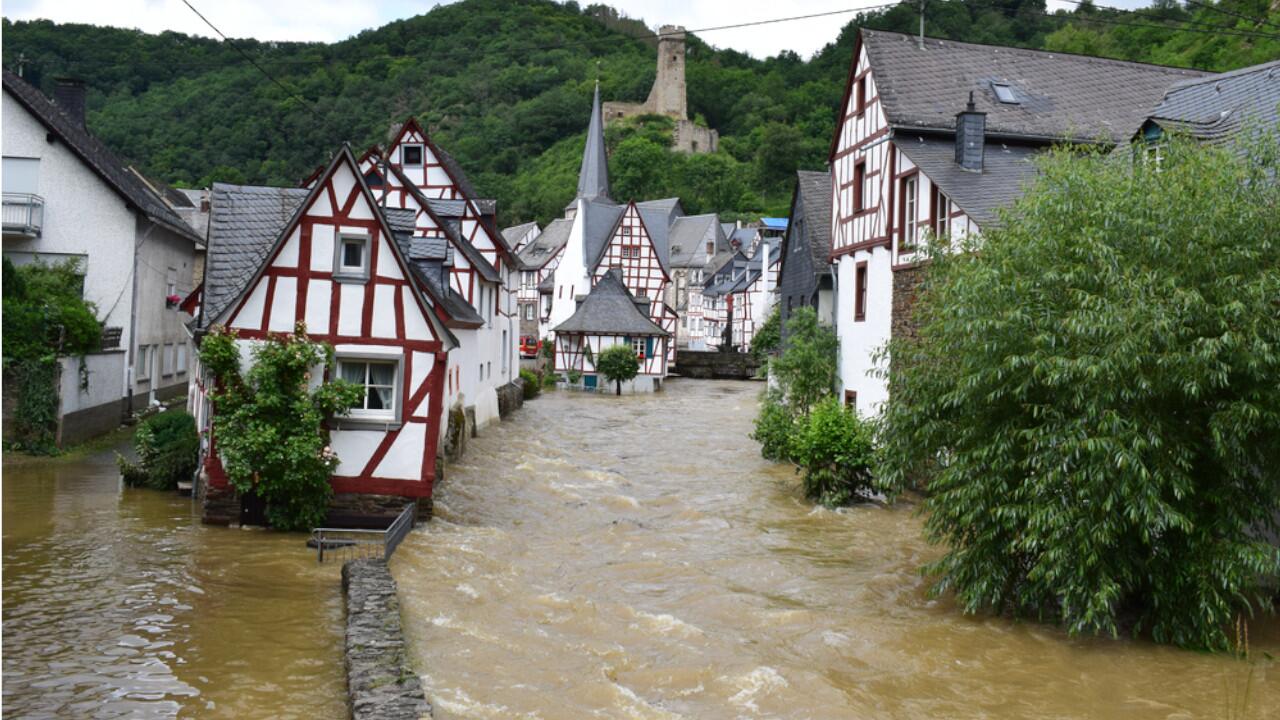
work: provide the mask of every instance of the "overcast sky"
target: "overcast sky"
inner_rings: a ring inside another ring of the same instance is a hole
[[[206,17],[230,37],[253,37],[263,40],[336,41],[395,20],[424,13],[442,2],[431,0],[385,0],[358,2],[344,0],[190,0]],[[694,29],[880,5],[884,0],[629,0],[603,0],[631,17],[642,19],[651,27],[670,23]],[[43,18],[56,21],[138,28],[153,33],[169,30],[212,37],[212,31],[179,0],[5,0],[3,14],[13,20]],[[758,57],[768,57],[788,48],[807,58],[833,39],[855,13],[850,13],[745,28],[700,32],[702,39],[718,47],[731,47]],[[1150,4],[1145,0],[1102,0],[1096,4],[1120,7],[1138,7]],[[1050,7],[1066,6],[1057,0],[1050,0]]]

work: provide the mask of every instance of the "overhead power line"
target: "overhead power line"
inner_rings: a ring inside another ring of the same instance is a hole
[[[246,51],[237,43],[228,37],[210,21],[188,0],[181,1],[219,36],[241,54],[246,60],[269,80],[290,96],[298,100],[314,114],[319,116],[320,114],[316,107],[309,101],[299,95],[273,76],[266,70]]]
[[[1210,3],[1200,2],[1197,0],[1186,0],[1187,4],[1199,7],[1222,14],[1249,21],[1257,25],[1263,25],[1275,28],[1280,29],[1280,24],[1273,23],[1266,19],[1251,16],[1223,8],[1218,5]]]

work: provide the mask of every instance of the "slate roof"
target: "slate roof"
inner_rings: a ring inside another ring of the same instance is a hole
[[[863,29],[860,37],[871,61],[879,100],[889,123],[896,127],[954,130],[956,113],[963,109],[972,90],[978,110],[987,113],[986,133],[1051,141],[1060,140],[1126,142],[1172,82],[1205,76],[1201,71],[1174,68],[1070,54],[983,45],[926,38],[922,50],[915,35]],[[1020,104],[999,103],[991,86],[993,82],[1008,83]]]
[[[964,171],[955,161],[955,140],[904,133],[895,138],[895,145],[905,154],[963,210],[980,226],[984,227],[996,222],[998,209],[1012,204],[1035,178],[1037,171],[1032,159],[1046,146],[1006,145],[989,141],[985,145],[983,173]]]
[[[484,323],[484,319],[462,296],[446,284],[442,284],[440,276],[441,269],[439,261],[419,260],[412,260],[409,264],[414,277],[426,287],[431,297],[441,305],[450,319],[449,325],[457,327],[481,327]]]
[[[551,271],[538,285],[537,288],[540,294],[549,294],[555,291],[555,271]]]
[[[244,290],[274,245],[281,232],[293,217],[310,192],[304,188],[283,188],[235,185],[215,183],[212,189],[202,308],[199,320],[201,328],[210,326]]]
[[[515,226],[506,228],[501,231],[503,238],[510,247],[514,248],[517,242],[530,231],[538,227],[536,222],[529,222]]]
[[[1149,120],[1167,129],[1187,133],[1203,142],[1221,142],[1231,138],[1250,122],[1272,127],[1280,122],[1280,60],[1208,77],[1178,82],[1169,88],[1150,114]]]
[[[109,186],[148,219],[196,243],[204,240],[150,187],[101,141],[78,122],[65,113],[38,89],[5,68],[2,72],[4,90],[8,92],[44,126],[63,141],[65,145],[87,165]]]
[[[384,207],[382,210],[390,228],[393,233],[406,233],[411,234],[414,232],[416,224],[416,212],[411,209]]]
[[[626,207],[603,201],[589,201],[584,203],[582,209],[584,261],[588,269],[593,269],[598,261],[603,256],[605,247],[619,219]]]
[[[459,163],[445,150],[432,142],[432,148],[436,151],[441,163],[451,176],[465,196],[469,198],[476,198],[478,195]]]
[[[720,244],[718,221],[715,214],[678,217],[670,228],[669,238],[670,266],[683,268],[700,267],[705,264],[706,251],[705,244],[708,238],[714,239],[717,249]]]
[[[831,177],[829,171],[803,171],[797,171],[797,190],[802,207],[804,229],[815,272],[828,268],[831,248],[830,232],[831,226]],[[788,229],[786,242],[791,243],[793,226]]]
[[[555,332],[568,332],[617,335],[666,336],[667,332],[649,319],[638,307],[634,298],[625,286],[621,278],[621,271],[615,269],[605,273],[582,302],[573,315],[555,328]]]
[[[448,200],[428,199],[421,191],[397,166],[389,165],[390,170],[396,175],[404,188],[410,191],[419,205],[425,207],[432,215],[434,220],[458,247],[485,280],[491,282],[499,282],[500,278],[495,268],[471,243],[460,235],[458,217],[461,217],[465,204],[464,200]],[[385,212],[395,210],[391,208],[383,208]]]
[[[536,269],[545,266],[567,243],[572,225],[572,221],[562,218],[554,220],[532,241],[523,248],[519,254],[521,260],[527,268]]]
[[[639,208],[651,211],[660,211],[666,213],[668,218],[668,224],[672,223],[679,217],[684,216],[684,211],[679,198],[675,197],[652,200],[642,201],[636,203]]]
[[[597,81],[594,93],[592,109],[584,151],[580,169],[576,197],[588,200],[607,199],[609,195],[608,171],[600,100],[599,85]]]

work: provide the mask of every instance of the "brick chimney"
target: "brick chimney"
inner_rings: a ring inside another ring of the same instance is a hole
[[[85,126],[86,100],[86,87],[84,81],[77,78],[56,78],[53,101],[61,108],[64,113],[81,126]]]
[[[965,109],[956,115],[955,160],[963,169],[976,172],[983,172],[985,141],[985,121],[986,113],[977,111],[975,106],[973,92],[970,90],[968,103]]]

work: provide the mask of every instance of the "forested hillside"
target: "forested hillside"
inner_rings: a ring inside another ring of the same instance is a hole
[[[4,21],[4,64],[12,69],[21,52],[26,77],[51,91],[54,76],[75,75],[89,82],[90,127],[124,156],[158,178],[183,186],[206,185],[213,180],[293,185],[345,139],[360,149],[384,138],[389,124],[413,113],[464,166],[481,193],[499,198],[503,223],[556,217],[572,196],[593,81],[598,75],[605,100],[643,100],[653,79],[655,43],[640,21],[623,18],[606,6],[531,0],[464,0],[331,44],[237,41],[280,84],[275,84],[226,43],[174,33],[155,34],[82,25]],[[795,168],[820,168],[825,158],[857,25],[914,33],[918,22],[918,3],[853,16],[834,42],[807,61],[790,52],[763,61],[689,37],[687,78],[690,111],[722,134],[721,153],[688,157],[667,155],[665,121],[654,117],[607,133],[617,198],[679,194],[690,211],[714,210],[749,215],[786,212]],[[1119,13],[1083,3],[1069,12],[1047,13],[1044,0],[928,0],[925,32],[934,37],[1104,55],[1118,58],[1222,70],[1280,58],[1280,2],[1265,0],[1178,3],[1166,0],[1140,13]],[[645,18],[653,26],[667,19]]]

